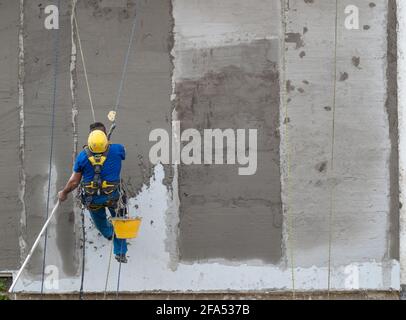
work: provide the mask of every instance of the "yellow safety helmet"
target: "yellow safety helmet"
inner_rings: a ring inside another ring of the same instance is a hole
[[[99,130],[94,130],[89,134],[88,141],[88,146],[91,152],[96,153],[103,153],[107,150],[108,146],[109,143],[106,135],[103,131]]]

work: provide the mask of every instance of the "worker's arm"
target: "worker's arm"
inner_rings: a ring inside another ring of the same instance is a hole
[[[62,190],[58,193],[58,197],[61,202],[65,201],[67,198],[68,194],[77,188],[80,183],[82,177],[82,173],[80,172],[73,172],[71,176],[63,190]]]

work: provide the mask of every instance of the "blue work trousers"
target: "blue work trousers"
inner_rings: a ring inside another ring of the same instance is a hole
[[[113,237],[114,231],[113,227],[111,223],[107,218],[106,211],[107,207],[112,217],[116,217],[116,212],[113,208],[108,206],[111,201],[118,200],[118,197],[113,196],[101,195],[96,195],[92,197],[91,205],[102,205],[103,207],[95,210],[89,209],[90,214],[93,221],[96,227],[99,231],[105,238],[110,239]],[[127,250],[127,243],[125,239],[119,239],[114,236],[114,254],[126,254]]]

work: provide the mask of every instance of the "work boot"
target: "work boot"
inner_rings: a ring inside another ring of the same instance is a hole
[[[120,263],[127,263],[127,259],[125,254],[123,253],[121,254],[119,254],[115,255],[116,260]]]

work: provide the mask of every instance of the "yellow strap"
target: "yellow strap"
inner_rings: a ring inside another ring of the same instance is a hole
[[[110,184],[106,181],[103,181],[102,184],[102,188],[116,187],[117,184]]]
[[[104,205],[89,205],[89,209],[92,210],[98,210],[105,207]]]
[[[88,157],[88,159],[92,165],[93,166],[99,165],[103,166],[103,165],[107,158],[106,156],[102,156],[99,158],[95,158],[95,156],[90,156],[92,157]]]

